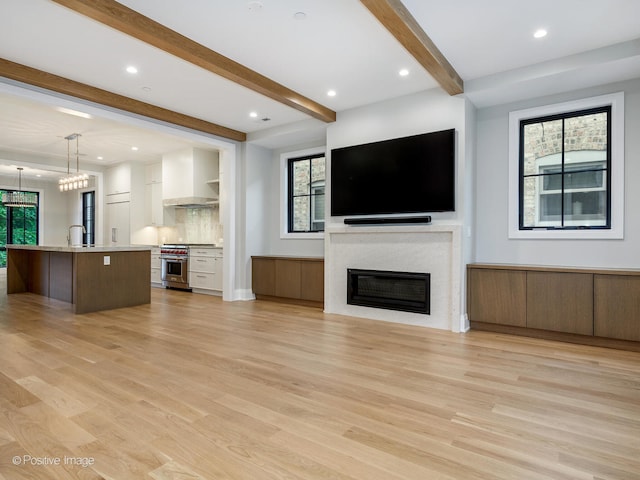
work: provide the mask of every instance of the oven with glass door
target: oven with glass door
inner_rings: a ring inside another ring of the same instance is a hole
[[[188,268],[189,250],[187,246],[181,245],[163,245],[161,248],[161,278],[163,287],[189,290]]]

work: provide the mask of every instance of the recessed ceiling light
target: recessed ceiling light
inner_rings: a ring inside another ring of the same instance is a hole
[[[138,151],[138,147],[136,146],[132,146],[131,149],[133,151]]]
[[[92,117],[91,115],[84,112],[82,112],[62,107],[57,107],[56,110],[62,113],[64,113],[88,119],[91,119]]]
[[[99,160],[103,160],[103,157],[102,156],[98,156],[97,159]]]
[[[296,20],[302,20],[306,19],[307,15],[305,12],[299,11],[294,14],[293,17]]]
[[[403,68],[398,72],[400,76],[408,76],[409,74],[409,70],[405,68]]]
[[[332,89],[327,91],[327,95],[330,97],[335,97],[337,94],[338,93],[334,90]]]
[[[138,69],[135,66],[131,65],[126,67],[126,71],[131,74],[136,74],[138,73]]]
[[[544,29],[539,29],[534,32],[534,38],[542,38],[546,36],[548,32]]]
[[[256,118],[258,117],[258,113],[254,111],[253,111],[249,113],[249,116],[252,118]]]

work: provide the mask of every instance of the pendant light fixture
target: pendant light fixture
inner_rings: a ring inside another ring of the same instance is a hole
[[[60,192],[72,191],[88,187],[89,181],[89,176],[86,174],[80,174],[79,169],[79,138],[81,135],[77,133],[73,133],[64,138],[68,141],[67,170],[67,175],[59,180],[59,188]],[[75,175],[70,174],[70,141],[76,139],[76,167],[77,171]]]
[[[19,187],[18,191],[2,192],[2,202],[5,207],[22,207],[33,208],[37,206],[38,204],[37,194],[33,192],[23,192],[21,186],[21,178],[23,167],[17,167],[19,175]]]

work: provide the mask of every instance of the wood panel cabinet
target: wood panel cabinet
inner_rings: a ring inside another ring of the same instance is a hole
[[[594,278],[594,332],[597,336],[636,341],[640,341],[640,276],[622,275],[606,275],[596,274]]]
[[[505,270],[488,270],[470,269],[468,275],[468,282],[469,286],[468,293],[468,316],[476,321],[526,327],[526,272]]]
[[[530,271],[526,273],[527,288],[526,317],[526,327],[531,328],[556,331],[586,335],[593,335],[593,275],[589,273],[573,273]]]
[[[321,306],[324,300],[324,262],[322,258],[308,257],[291,257],[253,256],[252,261],[252,289],[257,298],[282,300]]]
[[[276,288],[276,269],[275,264],[276,262],[274,258],[252,257],[252,289],[255,295],[271,296],[275,296]]]
[[[526,335],[545,336],[543,332],[556,333],[564,336],[549,338],[599,345],[629,347],[623,343],[610,343],[618,340],[634,342],[640,341],[640,270],[600,270],[581,268],[542,267],[510,265],[470,264],[467,268],[467,311],[472,328],[501,331]]]
[[[315,261],[311,262],[301,262],[300,283],[300,299],[324,303],[324,262]]]

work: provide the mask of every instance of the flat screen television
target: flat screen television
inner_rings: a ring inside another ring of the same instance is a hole
[[[455,211],[455,129],[451,129],[359,145],[333,149],[331,153],[331,216],[368,215],[382,215]]]

